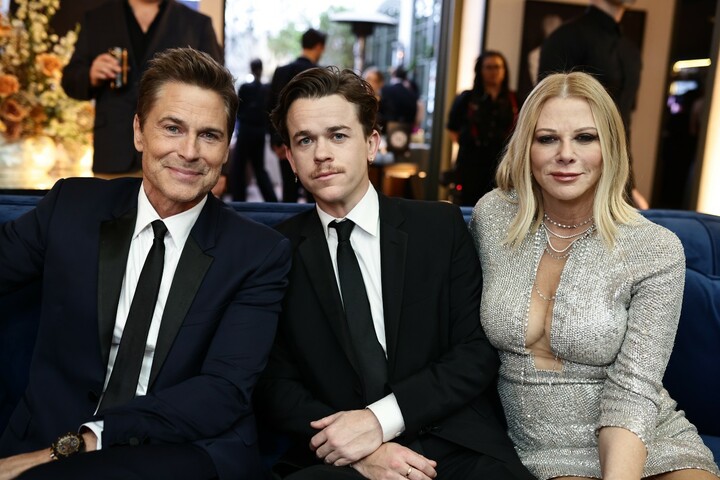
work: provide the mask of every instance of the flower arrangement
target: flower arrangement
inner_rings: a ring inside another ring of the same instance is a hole
[[[6,17],[0,13],[0,133],[6,142],[41,136],[51,137],[57,143],[69,141],[85,145],[91,143],[94,109],[90,102],[72,100],[66,95],[60,84],[62,70],[71,57],[77,37],[77,30],[68,32],[63,38],[48,31],[50,20],[58,9],[60,0],[16,0],[17,8],[14,16]]]

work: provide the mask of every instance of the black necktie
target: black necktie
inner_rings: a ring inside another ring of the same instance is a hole
[[[339,222],[332,222],[329,227],[336,228],[338,235],[337,258],[338,272],[346,319],[360,366],[366,402],[371,403],[384,397],[387,378],[387,364],[384,352],[377,338],[374,326],[369,302],[361,271],[356,257],[350,242],[350,236],[355,224],[349,220]]]
[[[168,229],[160,219],[151,223],[154,234],[154,240],[141,271],[121,339],[109,382],[101,402],[100,409],[105,409],[124,404],[134,398],[137,388],[139,376],[147,343],[147,337],[157,300],[164,264],[164,255],[165,251],[164,238]]]

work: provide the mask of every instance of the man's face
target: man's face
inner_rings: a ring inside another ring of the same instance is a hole
[[[290,141],[287,153],[288,159],[305,188],[309,190],[322,210],[338,218],[344,217],[364,196],[369,186],[368,173],[368,162],[373,160],[377,151],[380,136],[375,130],[367,139],[358,118],[357,107],[338,94],[319,98],[308,98],[295,100],[290,107],[286,119]]]
[[[144,188],[150,202],[162,218],[188,210],[197,204],[215,185],[220,175],[222,166],[228,159],[228,137],[225,108],[222,98],[216,92],[187,84],[172,82],[162,86],[142,128],[136,115],[134,122],[134,141],[136,149],[142,153]]]

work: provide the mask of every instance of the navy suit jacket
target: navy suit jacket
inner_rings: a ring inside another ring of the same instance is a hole
[[[243,217],[210,195],[184,246],[166,304],[152,367],[148,393],[122,406],[104,411],[103,448],[150,443],[194,443],[209,452],[220,478],[257,479],[259,463],[256,445],[256,427],[250,400],[255,381],[265,365],[275,332],[290,263],[289,242],[276,232]],[[0,295],[41,277],[43,286],[41,319],[27,389],[0,440],[0,457],[47,447],[62,433],[76,431],[81,424],[92,419],[103,387],[116,311],[136,215],[139,179],[102,180],[94,179],[60,180],[34,210],[0,227]]]
[[[222,52],[217,42],[210,18],[191,9],[173,0],[169,0],[144,57],[139,59],[133,52],[127,25],[126,12],[122,0],[112,0],[89,11],[85,14],[73,56],[63,71],[62,87],[69,96],[83,100],[95,99],[94,148],[93,172],[120,173],[140,168],[140,154],[134,149],[132,123],[136,110],[138,94],[138,84],[149,60],[157,53],[169,48],[189,46],[208,53],[218,62],[223,63]],[[128,48],[129,62],[128,85],[122,89],[112,90],[107,83],[95,88],[90,85],[89,70],[94,59],[112,47]]]
[[[380,195],[380,238],[382,290],[388,361],[388,387],[395,395],[404,419],[406,431],[394,441],[411,446],[418,437],[435,435],[472,450],[493,456],[504,461],[519,462],[497,411],[495,381],[499,360],[480,326],[479,309],[482,280],[478,258],[459,208],[446,203],[410,201]],[[338,411],[366,408],[351,337],[344,316],[342,303],[322,225],[315,208],[282,224],[277,228],[291,240],[294,252],[289,285],[275,342],[268,365],[258,384],[255,397],[264,421],[276,429],[294,437],[293,447],[285,460],[298,466],[308,466],[318,462],[308,448],[310,437],[316,433],[309,423]]]

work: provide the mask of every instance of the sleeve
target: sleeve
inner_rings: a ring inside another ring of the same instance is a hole
[[[36,208],[13,220],[0,225],[0,294],[9,293],[41,277],[44,266],[45,252],[48,227],[58,198],[65,180],[59,180],[38,204]]]
[[[466,224],[459,209],[455,208],[455,213],[447,234],[452,240],[447,280],[448,304],[426,314],[439,316],[425,321],[438,323],[440,334],[446,341],[441,340],[441,352],[423,368],[405,378],[392,383],[391,388],[401,409],[407,434],[416,434],[424,427],[440,420],[470,403],[489,388],[493,388],[499,364],[498,355],[487,339],[480,323],[479,312],[482,277],[478,258]]]
[[[64,67],[61,83],[62,87],[67,95],[78,100],[89,100],[95,96],[94,90],[91,86],[89,72],[94,58],[91,57],[91,48],[92,40],[89,28],[90,22],[86,15],[83,20],[74,51],[68,64]]]
[[[215,32],[212,24],[212,20],[208,16],[203,16],[203,19],[201,27],[200,43],[198,49],[207,53],[220,64],[224,64],[224,58],[221,47],[219,46]]]
[[[258,383],[255,396],[256,406],[259,416],[263,422],[275,429],[305,438],[311,438],[317,431],[310,426],[310,421],[319,419],[337,412],[337,410],[318,400],[305,386],[305,381],[283,332],[283,324],[281,319],[278,334],[275,340],[267,367]]]
[[[282,239],[267,249],[265,257],[241,284],[224,311],[207,349],[198,373],[170,387],[154,390],[145,396],[137,397],[127,404],[104,412],[103,446],[108,446],[132,443],[176,443],[215,438],[241,424],[252,415],[251,396],[257,379],[265,366],[276,329],[281,300],[284,294],[290,262],[289,241]],[[244,270],[240,275],[248,275]]]
[[[673,346],[681,309],[685,270],[685,261],[681,243],[674,235],[666,231],[666,235],[649,236],[646,241],[656,243],[652,247],[642,252],[643,263],[652,267],[645,269],[641,267],[636,270],[644,271],[634,283],[627,312],[627,330],[619,352],[614,362],[609,368],[601,399],[601,410],[598,427],[622,427],[634,433],[647,445],[653,439],[662,391],[662,380]]]
[[[462,129],[467,117],[467,92],[463,92],[456,97],[452,105],[448,116],[448,120],[446,126],[447,129],[459,133]]]

